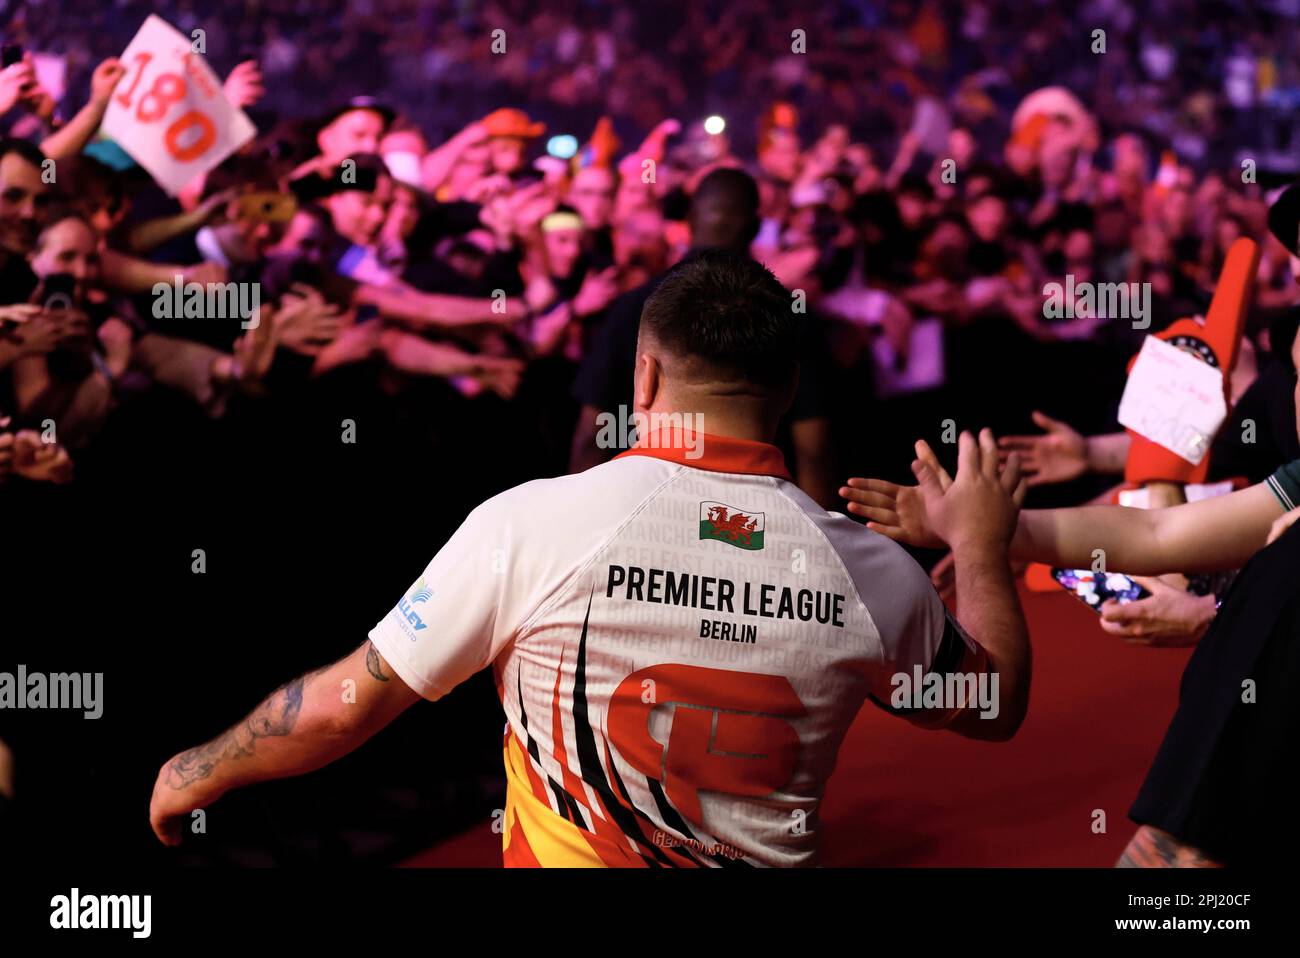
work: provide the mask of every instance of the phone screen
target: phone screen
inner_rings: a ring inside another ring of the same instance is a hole
[[[43,298],[43,304],[46,309],[53,310],[69,309],[73,304],[76,291],[76,279],[73,275],[65,273],[47,275],[42,282]]]
[[[1087,569],[1068,569],[1054,568],[1051,575],[1056,581],[1099,614],[1101,605],[1109,599],[1113,599],[1122,604],[1148,597],[1150,593],[1123,573],[1105,572],[1095,573]]]

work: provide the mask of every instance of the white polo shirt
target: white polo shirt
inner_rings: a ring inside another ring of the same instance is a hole
[[[400,677],[431,701],[489,665],[507,718],[504,742],[508,795],[503,826],[507,866],[783,866],[816,864],[819,806],[843,736],[866,698],[889,703],[892,676],[921,669],[982,671],[987,663],[981,649],[954,625],[923,570],[896,544],[842,515],[825,512],[791,481],[778,448],[763,443],[699,434],[697,450],[653,432],[636,448],[579,475],[530,482],[498,495],[475,509],[369,637]],[[944,724],[955,712],[925,711],[924,725]]]

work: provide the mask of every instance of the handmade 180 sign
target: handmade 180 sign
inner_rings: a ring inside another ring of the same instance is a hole
[[[175,195],[197,176],[214,167],[254,136],[257,130],[245,114],[226,99],[219,78],[192,47],[191,41],[160,17],[150,15],[120,58],[127,72],[117,86],[101,129],[151,174],[170,195]]]
[[[1199,464],[1204,458],[1227,413],[1222,372],[1188,352],[1153,336],[1147,336],[1137,359],[1130,371],[1127,385],[1119,406],[1118,419],[1120,424],[1173,452],[1193,464]]]

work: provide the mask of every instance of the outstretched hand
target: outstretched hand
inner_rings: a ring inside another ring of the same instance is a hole
[[[998,441],[999,449],[1004,459],[1014,453],[1018,453],[1021,459],[1021,467],[1030,487],[1070,481],[1083,474],[1088,469],[1087,442],[1083,436],[1066,423],[1053,419],[1038,411],[1033,411],[1032,417],[1035,424],[1045,431],[1042,435],[1007,436]]]
[[[983,430],[978,441],[966,431],[959,438],[959,467],[956,481],[943,467],[926,441],[918,440],[915,446],[917,457],[910,466],[919,483],[915,486],[905,486],[879,479],[850,478],[839,494],[848,501],[848,511],[868,519],[867,527],[894,540],[919,547],[940,548],[957,542],[985,541],[1005,544],[1014,533],[1016,515],[1026,491],[1017,454],[1009,456],[1000,470],[996,440],[990,430]]]

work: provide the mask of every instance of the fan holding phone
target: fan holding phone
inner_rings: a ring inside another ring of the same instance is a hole
[[[34,66],[20,44],[5,44],[0,55],[0,113],[5,113],[16,105],[32,95],[37,88],[37,84]]]

